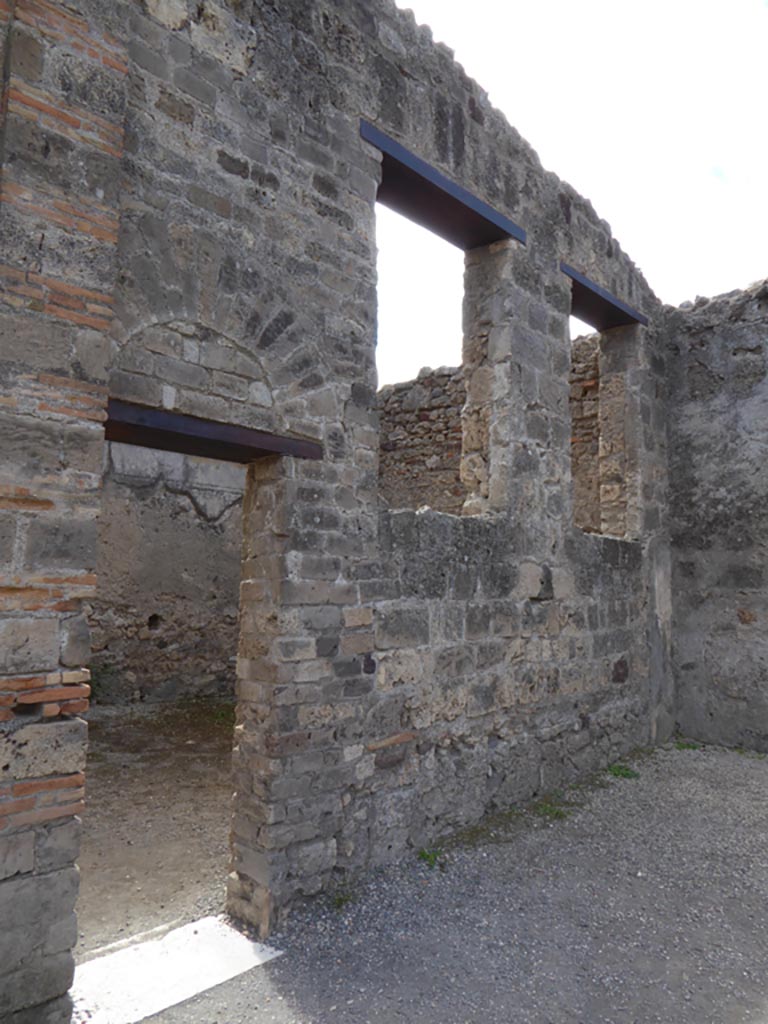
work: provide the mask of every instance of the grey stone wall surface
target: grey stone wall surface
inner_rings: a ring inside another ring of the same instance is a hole
[[[379,471],[379,486],[381,497],[390,507],[416,509],[426,506],[448,513],[461,514],[466,492],[461,479],[462,430],[461,413],[466,395],[462,368],[433,370],[424,368],[415,381],[386,386],[378,391],[380,442]]]
[[[238,631],[242,497],[245,484],[245,468],[238,465],[120,444],[108,444],[101,502],[97,565],[98,589],[88,608],[92,653],[91,665],[93,696],[102,703],[142,700],[167,700],[233,695]]]
[[[80,17],[76,5],[64,9],[45,0],[1,0],[0,7],[1,86],[0,119],[0,599],[0,1021],[66,1021],[77,929],[74,908],[78,887],[77,858],[88,728],[80,717],[89,704],[88,639],[83,605],[94,594],[97,533],[113,286],[116,276],[117,209],[127,68],[121,43],[98,24]]]
[[[85,738],[81,723],[83,670],[88,644],[84,603],[98,609],[95,569],[106,396],[321,442],[322,460],[267,457],[249,464],[243,501],[230,911],[267,932],[295,899],[435,840],[442,832],[586,773],[636,746],[666,738],[672,728],[670,558],[666,530],[666,321],[650,288],[587,201],[552,175],[431,33],[388,0],[290,0],[277,6],[265,0],[81,0],[62,9],[46,0],[15,0],[18,29],[34,38],[8,105],[3,186],[2,385],[16,403],[4,433],[0,545],[8,564],[0,643],[0,716],[9,787],[0,800],[25,800],[13,788],[44,779],[45,805],[15,805],[0,838],[26,834],[36,813],[35,844],[76,822],[79,786]],[[359,137],[362,117],[527,230],[527,246],[510,239],[466,253],[460,478],[466,493],[461,515],[383,509],[379,487],[380,428],[375,374],[376,268],[374,203],[382,174],[382,153]],[[648,327],[616,328],[601,354],[600,376],[620,405],[620,466],[611,536],[584,533],[574,525],[569,398],[571,283],[559,263],[563,260],[651,319]],[[59,864],[13,852],[21,871],[0,884],[0,917],[15,906],[33,947],[24,966],[0,964],[8,1013],[63,996],[68,982],[73,846]],[[101,529],[111,530],[109,505],[124,482],[107,480]],[[164,469],[152,494],[176,486]],[[24,610],[41,587],[44,609]]]
[[[761,282],[746,290],[727,294],[670,312],[670,455],[674,617],[674,661],[680,729],[698,739],[768,751],[768,640],[765,627],[768,614],[768,472],[765,465],[768,436],[768,284]]]

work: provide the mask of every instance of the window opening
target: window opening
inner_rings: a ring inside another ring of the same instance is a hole
[[[525,233],[508,219],[367,122],[361,122],[361,136],[382,151],[382,177],[377,202],[378,291],[377,369],[379,378],[380,446],[380,493],[386,502],[396,508],[430,508],[455,514],[462,513],[468,493],[461,471],[465,437],[462,416],[467,394],[462,356],[463,334],[464,261],[459,253],[510,237],[525,242]],[[488,463],[487,452],[476,451],[479,439],[487,449],[487,429],[481,439],[476,424],[482,410],[474,410],[472,458]]]
[[[612,347],[631,344],[632,340],[623,333],[627,326],[648,323],[647,318],[566,264],[561,264],[561,270],[572,279],[572,314],[569,321],[571,337],[570,402],[571,424],[571,467],[573,486],[573,513],[575,525],[584,531],[626,538],[629,531],[629,503],[636,473],[629,448],[628,413],[626,378],[623,360],[612,359]]]

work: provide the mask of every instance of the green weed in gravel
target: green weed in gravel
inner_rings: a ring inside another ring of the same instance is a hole
[[[340,888],[331,895],[331,904],[335,910],[341,911],[355,900],[355,896],[351,889],[347,888]]]
[[[417,855],[419,860],[427,865],[431,870],[438,866],[440,870],[445,870],[446,862],[442,848],[422,848]]]
[[[522,811],[516,808],[512,808],[505,811],[486,814],[477,824],[467,827],[447,837],[445,841],[449,847],[470,847],[492,843],[502,843],[510,841],[515,832],[514,826],[521,824]]]
[[[630,779],[635,779],[639,778],[639,773],[635,770],[624,764],[616,763],[609,766],[606,770],[609,774],[617,778]]]
[[[530,806],[531,813],[539,817],[551,820],[561,820],[568,817],[569,812],[562,804],[561,798],[557,793],[537,801]]]

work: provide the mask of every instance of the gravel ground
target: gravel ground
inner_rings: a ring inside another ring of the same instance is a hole
[[[647,1024],[768,1023],[768,759],[713,748],[697,749],[663,749],[633,762],[639,778],[602,777],[602,784],[566,794],[565,817],[555,817],[559,808],[547,803],[469,834],[461,844],[448,844],[434,867],[414,857],[332,897],[316,900],[292,915],[287,929],[270,940],[285,956],[150,1019],[155,1024],[379,1024],[399,1022],[438,1024]]]

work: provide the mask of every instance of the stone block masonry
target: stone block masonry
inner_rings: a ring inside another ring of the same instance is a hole
[[[768,480],[764,450],[768,441],[768,283],[761,282],[742,292],[735,292],[669,311],[670,408],[671,460],[671,515],[675,636],[673,652],[680,729],[698,739],[768,752],[768,641],[765,628],[768,615]]]
[[[580,528],[589,532],[601,532],[600,469],[599,447],[600,443],[599,386],[599,335],[577,338],[572,344],[572,355],[570,404],[572,429],[571,445],[574,494],[574,523]]]
[[[379,472],[381,497],[393,508],[417,508],[427,505],[439,511],[461,514],[466,492],[460,477],[462,442],[461,412],[466,396],[462,369],[429,370],[424,368],[416,381],[383,387],[378,394],[380,422],[380,449]]]
[[[300,897],[434,842],[443,832],[577,778],[638,746],[666,739],[679,719],[705,731],[693,709],[735,708],[733,734],[762,742],[744,723],[760,704],[761,514],[765,472],[759,452],[764,297],[759,289],[687,311],[665,311],[588,202],[549,172],[428,30],[388,0],[249,2],[0,0],[4,98],[0,134],[0,762],[0,919],[11,922],[8,954],[0,957],[0,1021],[66,1020],[85,733],[91,623],[99,669],[116,649],[115,674],[157,696],[142,644],[173,674],[194,663],[215,642],[222,665],[234,631],[233,597],[220,580],[232,577],[236,510],[233,479],[211,468],[210,485],[174,456],[104,453],[103,421],[107,396],[321,443],[321,461],[269,456],[247,466],[242,512],[229,910],[266,933]],[[383,155],[359,135],[363,119],[527,231],[527,245],[506,237],[466,256],[462,371],[434,373],[376,396],[375,204]],[[614,328],[572,353],[568,332],[572,282],[561,261],[648,318],[648,324]],[[141,587],[161,588],[174,543],[194,608],[189,631],[206,633],[206,644],[182,643],[183,610],[141,609]],[[679,611],[673,691],[671,511]],[[690,671],[718,696],[709,703],[683,678]],[[714,486],[718,466],[729,471],[730,497]],[[126,569],[108,583],[104,559]],[[670,511],[667,434],[674,468]],[[137,595],[119,609],[118,589]],[[693,651],[704,630],[706,655]]]
[[[110,329],[114,316],[113,290],[118,219],[117,186],[122,145],[126,68],[123,45],[73,10],[40,0],[0,3],[0,33],[3,67],[0,119],[0,501],[0,915],[0,1021],[54,1021],[69,1019],[67,993],[73,971],[79,816],[83,809],[86,726],[80,718],[90,698],[89,645],[83,605],[95,595],[95,562]]]
[[[99,525],[97,572],[99,585],[86,610],[91,632],[93,689],[98,702],[161,701],[205,697],[234,696],[242,529],[240,514],[245,483],[245,467],[125,445],[108,444]]]

